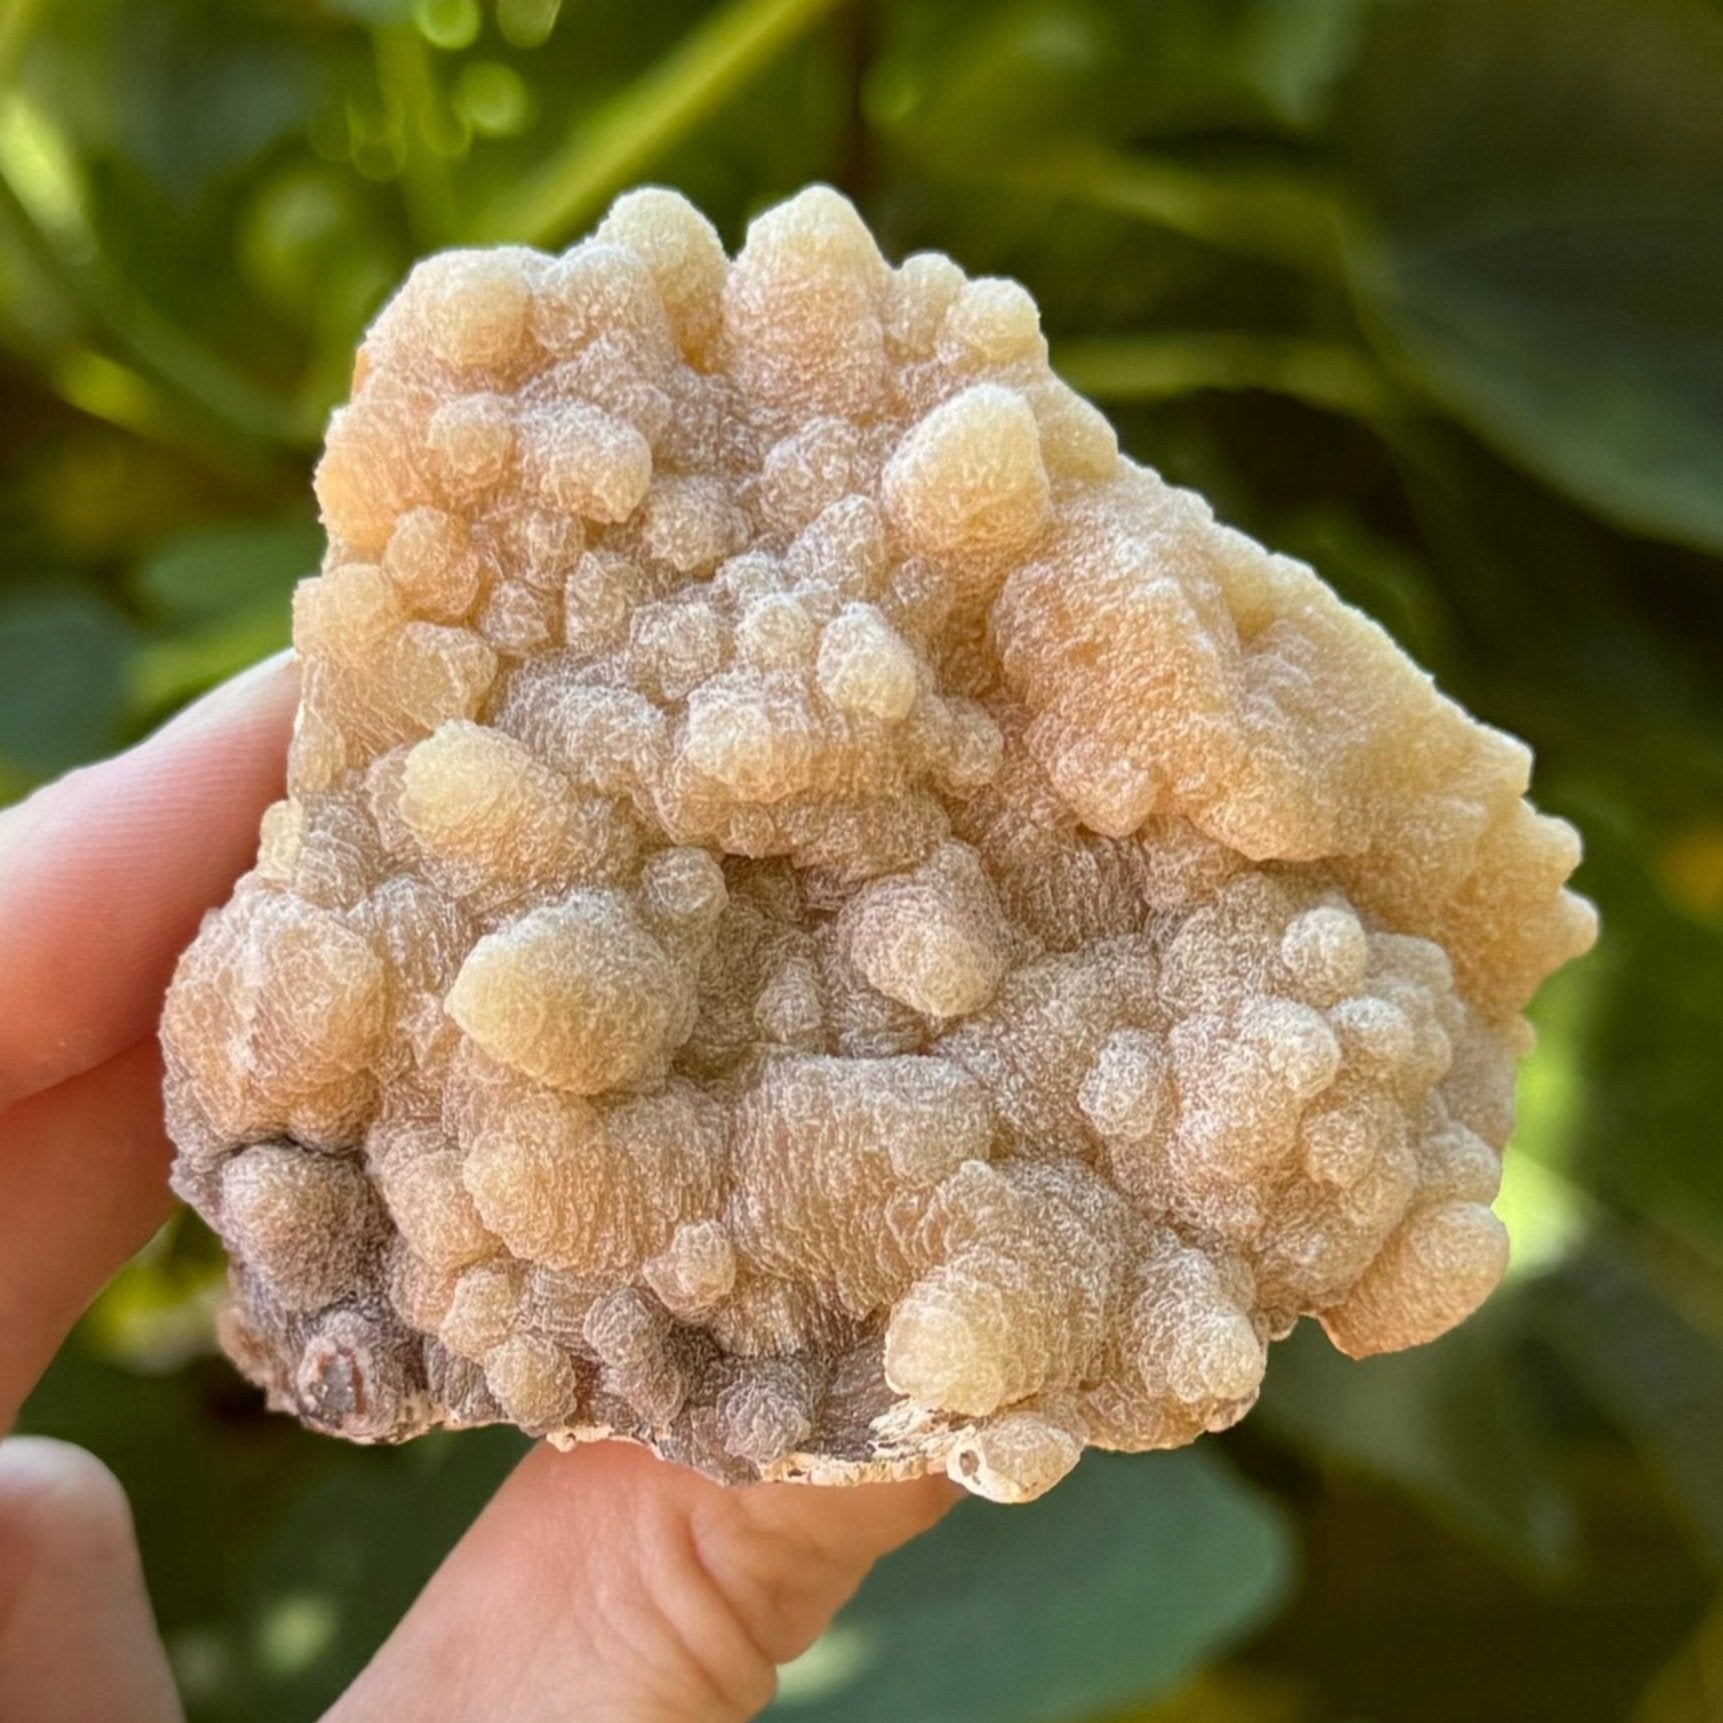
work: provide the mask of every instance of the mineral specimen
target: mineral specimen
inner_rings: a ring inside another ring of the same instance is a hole
[[[944,1469],[984,1496],[1025,1500],[1062,1477],[1085,1447],[1166,1448],[1237,1420],[1256,1397],[1268,1343],[1309,1313],[1353,1355],[1425,1342],[1470,1312],[1502,1275],[1508,1244],[1491,1210],[1533,988],[1594,936],[1590,907],[1561,888],[1579,853],[1574,832],[1527,806],[1528,750],[1471,719],[1309,570],[1216,523],[1204,502],[1122,458],[1106,420],[1053,376],[1029,294],[926,253],[890,268],[846,200],[816,187],[758,218],[734,262],[689,203],[658,189],[622,197],[593,237],[556,258],[521,249],[451,252],[422,262],[367,336],[316,478],[329,550],[294,607],[304,689],[286,799],[266,815],[258,863],[183,958],[163,1022],[177,1187],[218,1230],[234,1261],[226,1347],[279,1408],[358,1441],[506,1420],[562,1443],[620,1435],[719,1477],[853,1482]]]

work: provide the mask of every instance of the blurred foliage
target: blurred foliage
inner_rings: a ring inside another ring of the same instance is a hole
[[[1145,1466],[1116,1455],[1093,1456],[1057,1492],[1010,1514],[968,1500],[905,1555],[880,1567],[827,1637],[785,1674],[775,1712],[799,1723],[862,1723],[913,1717],[923,1723],[1033,1723],[1084,1716],[1173,1682],[1206,1654],[1257,1623],[1287,1589],[1293,1564],[1285,1518],[1207,1452],[1185,1449]],[[1168,1586],[1166,1562],[1176,1556],[1180,1582]]]
[[[0,0],[0,796],[125,742],[202,688],[286,640],[288,588],[318,555],[307,472],[363,325],[418,253],[469,239],[566,244],[638,178],[679,184],[737,241],[752,212],[814,177],[846,188],[894,254],[933,244],[1034,289],[1065,373],[1113,409],[1130,449],[1267,541],[1312,559],[1470,705],[1536,744],[1540,800],[1580,823],[1607,935],[1597,955],[1547,991],[1504,1198],[1519,1253],[1509,1284],[1480,1318],[1429,1350],[1352,1366],[1305,1331],[1277,1351],[1258,1414],[1190,1454],[1089,1461],[1043,1504],[1006,1513],[975,1505],[879,1570],[829,1636],[785,1675],[783,1718],[996,1723],[1302,1723],[1328,1719],[1684,1722],[1723,1714],[1723,448],[1723,11],[1711,0],[370,0]],[[269,1418],[208,1348],[213,1246],[182,1218],[112,1285],[26,1411],[28,1423],[95,1448],[132,1490],[159,1615],[196,1720],[311,1717],[361,1661],[520,1448],[508,1433],[429,1439],[398,1453],[351,1451]]]

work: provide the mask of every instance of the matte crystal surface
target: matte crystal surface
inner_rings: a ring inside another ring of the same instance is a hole
[[[367,336],[316,478],[329,552],[295,603],[304,692],[285,800],[267,814],[258,863],[183,958],[163,1023],[177,1187],[216,1226],[234,1261],[226,1346],[280,1408],[360,1441],[504,1420],[564,1442],[620,1434],[722,1478],[876,1479],[944,1468],[983,1495],[1024,1500],[1057,1481],[1085,1447],[1165,1448],[1235,1421],[1256,1397],[1269,1343],[1308,1313],[1354,1355],[1425,1342],[1471,1312],[1502,1275],[1508,1243],[1491,1210],[1533,988],[1593,938],[1590,907],[1562,889],[1579,851],[1573,831],[1527,806],[1528,750],[1470,718],[1308,569],[1217,523],[1205,503],[1121,457],[1106,420],[1053,376],[1031,297],[930,254],[890,267],[848,202],[818,187],[761,216],[734,262],[693,207],[666,191],[633,192],[568,253],[453,252],[422,262]]]

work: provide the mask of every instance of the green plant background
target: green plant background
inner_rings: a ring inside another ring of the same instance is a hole
[[[1517,1240],[1511,1281],[1477,1320],[1427,1350],[1353,1366],[1305,1331],[1276,1351],[1262,1404],[1240,1429],[1172,1456],[1091,1459],[1049,1499],[1019,1512],[972,1505],[882,1570],[783,1686],[784,1723],[1503,1719],[1664,1723],[1723,1716],[1723,332],[1723,9],[1712,0],[355,0],[0,0],[0,799],[139,734],[197,691],[286,640],[288,589],[318,554],[307,472],[360,329],[418,253],[466,240],[572,241],[622,186],[650,177],[684,187],[736,241],[752,212],[814,177],[846,188],[894,255],[931,245],[1031,285],[1064,373],[1113,411],[1129,448],[1274,545],[1308,556],[1476,710],[1536,744],[1540,801],[1580,824],[1605,941],[1543,995],[1503,1205]],[[26,1424],[89,1444],[131,1489],[158,1611],[194,1720],[310,1719],[360,1663],[519,1450],[506,1432],[357,1452],[269,1418],[208,1347],[212,1247],[181,1220],[107,1291],[26,1410]]]

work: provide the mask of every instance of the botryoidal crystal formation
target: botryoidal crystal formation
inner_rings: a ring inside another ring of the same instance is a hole
[[[1308,1313],[1355,1356],[1426,1342],[1471,1312],[1502,1275],[1508,1244],[1491,1210],[1532,990],[1594,937],[1591,908],[1562,888],[1579,854],[1573,830],[1527,806],[1528,749],[1471,719],[1308,569],[1217,523],[1205,503],[1121,457],[1107,421],[1052,374],[1031,296],[929,253],[890,267],[845,199],[816,187],[759,217],[733,262],[702,215],[665,190],[623,196],[593,236],[556,258],[523,249],[448,252],[421,263],[367,335],[316,477],[328,554],[294,603],[303,692],[286,798],[266,814],[257,863],[183,958],[163,1019],[176,1187],[221,1234],[233,1262],[224,1344],[277,1408],[362,1442],[506,1420],[560,1443],[624,1436],[720,1478],[853,1482],[942,1470],[996,1500],[1029,1499],[1064,1476],[1085,1447],[1167,1448],[1236,1421],[1256,1397],[1268,1345]]]

